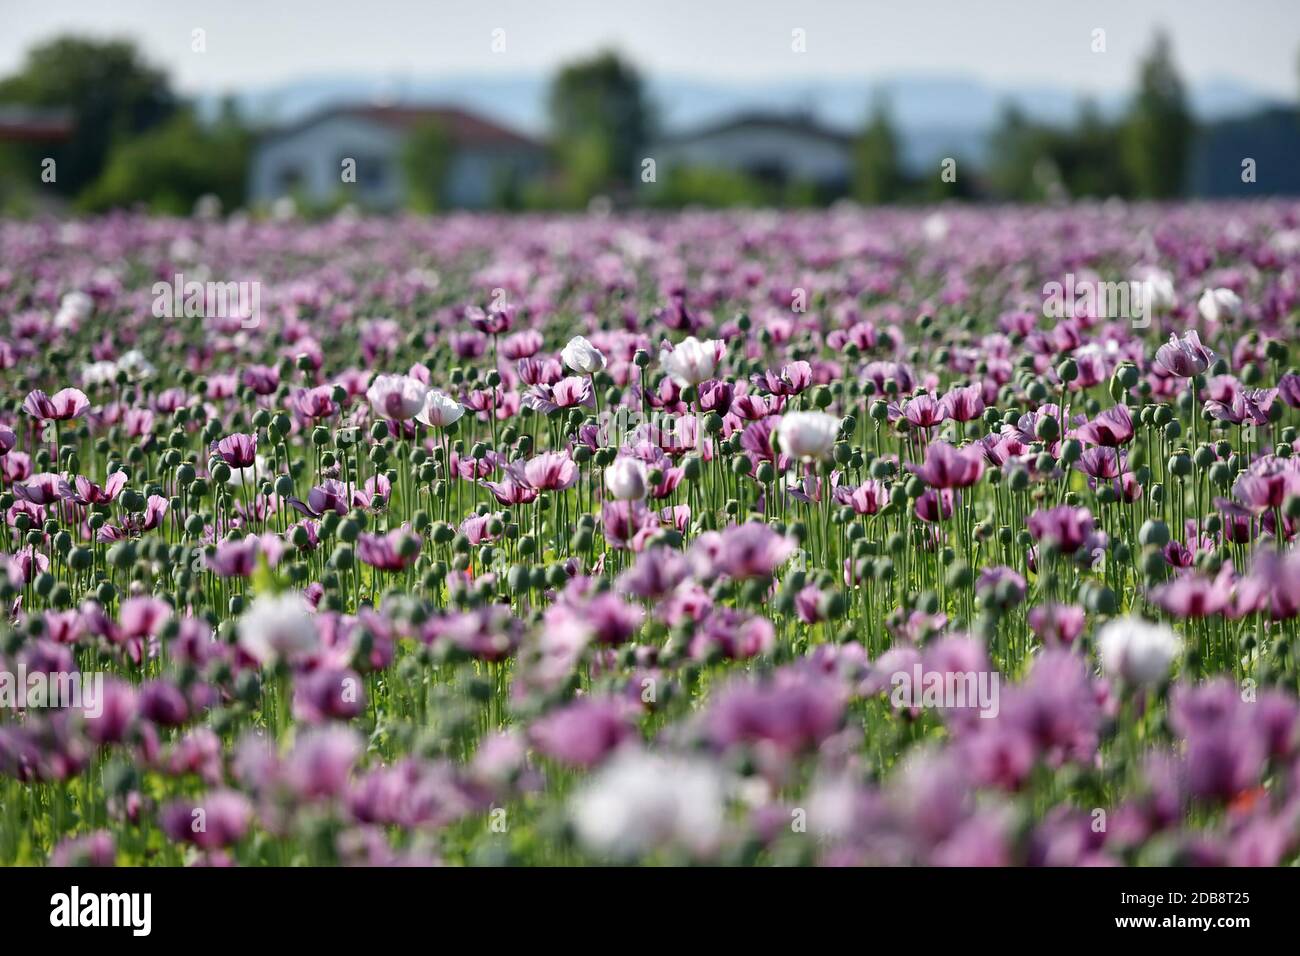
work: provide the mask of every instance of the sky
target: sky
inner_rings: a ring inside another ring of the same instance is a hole
[[[942,75],[969,75],[1002,88],[1047,83],[1093,94],[1128,89],[1155,30],[1163,26],[1171,35],[1179,68],[1191,83],[1227,77],[1279,98],[1294,99],[1300,84],[1300,0],[1090,0],[1086,4],[1059,0],[599,0],[109,0],[0,0],[0,76],[18,67],[28,46],[63,32],[130,37],[171,74],[178,88],[188,94],[254,90],[315,76],[359,75],[392,77],[464,74],[537,74],[600,47],[615,47],[648,72],[725,81]],[[206,53],[191,49],[195,29],[205,30]],[[1105,52],[1092,52],[1094,30],[1105,30]],[[805,31],[805,53],[791,49],[796,29]],[[492,52],[496,30],[504,31],[504,51]]]

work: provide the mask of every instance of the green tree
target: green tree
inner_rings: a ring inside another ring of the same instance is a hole
[[[639,174],[643,151],[652,133],[653,118],[639,73],[615,53],[609,52],[565,66],[551,83],[548,106],[551,126],[551,143],[574,201],[582,202],[601,191],[629,186]]]
[[[400,162],[407,189],[408,206],[417,211],[432,212],[443,208],[446,202],[446,187],[453,151],[452,142],[442,123],[433,118],[422,122],[411,131],[402,148]]]
[[[904,182],[901,166],[899,141],[886,99],[879,94],[874,100],[868,123],[854,145],[853,191],[855,198],[864,203],[873,204],[893,202],[901,198]]]
[[[716,168],[675,166],[669,170],[660,186],[650,194],[653,205],[665,208],[679,208],[690,205],[718,208],[760,206],[773,200],[772,189],[741,172]]]
[[[1006,103],[998,123],[990,137],[990,154],[987,173],[990,184],[995,194],[1001,198],[1011,200],[1029,200],[1041,198],[1036,188],[1035,165],[1041,159],[1043,146],[1040,134],[1014,103]]]
[[[251,137],[228,103],[216,124],[203,125],[188,108],[177,112],[169,121],[114,148],[102,175],[78,197],[78,205],[91,212],[143,203],[154,211],[179,215],[191,212],[198,197],[212,193],[220,198],[225,208],[234,208],[243,203]]]
[[[1186,104],[1184,89],[1173,62],[1169,40],[1164,33],[1157,33],[1151,52],[1141,65],[1138,91],[1124,124],[1121,153],[1125,171],[1136,195],[1143,197],[1166,198],[1181,195],[1188,153],[1194,131],[1193,120]]]
[[[76,126],[69,143],[41,150],[56,160],[58,173],[55,189],[71,197],[97,178],[103,169],[113,145],[153,127],[170,117],[178,105],[164,73],[146,64],[131,44],[123,41],[101,41],[65,36],[29,50],[21,71],[0,82],[0,102],[67,110]]]

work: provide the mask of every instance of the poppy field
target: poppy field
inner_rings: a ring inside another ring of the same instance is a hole
[[[1291,865],[1300,857],[1300,463],[1300,380],[1291,348],[1300,319],[1300,204],[1273,201],[1244,204],[1094,204],[798,211],[272,218],[127,215],[0,224],[0,865]]]

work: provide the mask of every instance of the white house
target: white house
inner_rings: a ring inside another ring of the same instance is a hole
[[[650,151],[659,170],[681,167],[721,169],[747,174],[761,181],[779,185],[796,182],[811,183],[830,192],[846,189],[851,178],[853,139],[848,135],[829,129],[802,115],[763,114],[756,113],[740,115],[702,128],[665,138]]]
[[[312,202],[326,203],[342,195],[373,208],[393,208],[403,204],[405,184],[401,166],[401,150],[407,134],[420,123],[434,119],[441,124],[453,146],[445,187],[446,201],[454,207],[475,208],[489,206],[507,180],[521,181],[544,168],[544,148],[531,139],[481,117],[453,108],[353,106],[327,109],[293,125],[263,136],[255,150],[250,171],[249,198],[252,203],[271,202],[284,196],[300,196]],[[342,174],[347,159],[355,160],[355,182],[345,182]]]

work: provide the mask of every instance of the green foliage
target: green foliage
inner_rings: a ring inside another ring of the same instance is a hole
[[[999,197],[1020,201],[1035,201],[1067,195],[1101,198],[1132,195],[1132,187],[1120,160],[1120,128],[1103,120],[1092,103],[1085,100],[1075,126],[1061,127],[1030,123],[1016,108],[1008,108],[993,136],[988,178],[990,186]]]
[[[668,171],[661,185],[651,192],[651,204],[665,208],[677,208],[689,205],[723,208],[761,206],[774,200],[772,190],[752,177],[739,172],[712,168],[692,167],[674,167]]]
[[[1092,102],[1084,101],[1075,125],[1068,127],[1029,122],[1015,107],[1008,108],[993,136],[988,178],[991,189],[1001,198],[1031,202],[1059,195],[1105,197],[1167,198],[1181,194],[1194,128],[1166,38],[1158,34],[1152,52],[1140,67],[1139,90],[1126,116],[1119,123],[1106,122]]]
[[[548,107],[551,121],[552,148],[567,181],[566,190],[572,200],[583,201],[598,192],[631,184],[639,167],[640,155],[652,132],[653,118],[639,73],[616,54],[607,52],[564,67],[551,84]]]
[[[938,168],[933,174],[928,174],[915,190],[917,198],[925,202],[939,202],[949,200],[973,198],[976,194],[975,186],[976,178],[974,165],[965,161],[953,151],[948,158],[952,158],[955,164],[955,178],[948,182],[943,179],[943,161],[941,160]]]
[[[1122,164],[1119,147],[1120,129],[1116,124],[1104,122],[1094,102],[1087,100],[1082,105],[1076,126],[1058,146],[1056,160],[1070,195],[1103,198],[1116,195],[1123,196],[1131,193],[1131,185]]]
[[[856,199],[868,205],[893,202],[902,198],[905,182],[901,167],[899,141],[886,100],[881,96],[876,96],[869,120],[854,148],[853,193]]]
[[[34,212],[40,173],[39,160],[25,144],[11,143],[0,143],[0,215],[24,216]]]
[[[444,208],[446,201],[445,189],[453,153],[453,144],[442,123],[430,118],[412,130],[402,148],[400,163],[407,187],[408,206],[419,212],[432,212]]]
[[[249,134],[228,109],[220,121],[212,126],[201,125],[189,110],[183,110],[163,125],[114,148],[103,174],[78,198],[78,205],[93,212],[141,203],[158,212],[189,214],[199,196],[210,193],[218,196],[226,209],[243,204],[250,143]]]
[[[59,177],[52,187],[65,196],[74,196],[99,176],[113,146],[166,120],[177,108],[165,74],[145,63],[131,44],[123,41],[103,41],[63,36],[29,51],[21,71],[0,82],[0,103],[69,111],[76,127],[71,141],[55,146],[26,147],[56,159]]]
[[[1186,159],[1195,126],[1186,104],[1183,86],[1174,66],[1168,38],[1162,33],[1157,35],[1153,48],[1140,69],[1139,89],[1123,128],[1122,143],[1123,165],[1137,195],[1142,197],[1165,198],[1181,195],[1186,168]]]
[[[1031,124],[1016,106],[1007,105],[998,124],[991,136],[991,148],[987,176],[991,188],[999,198],[1022,201],[1041,199],[1042,195],[1035,172],[1035,166],[1039,164],[1047,153],[1044,128]]]

